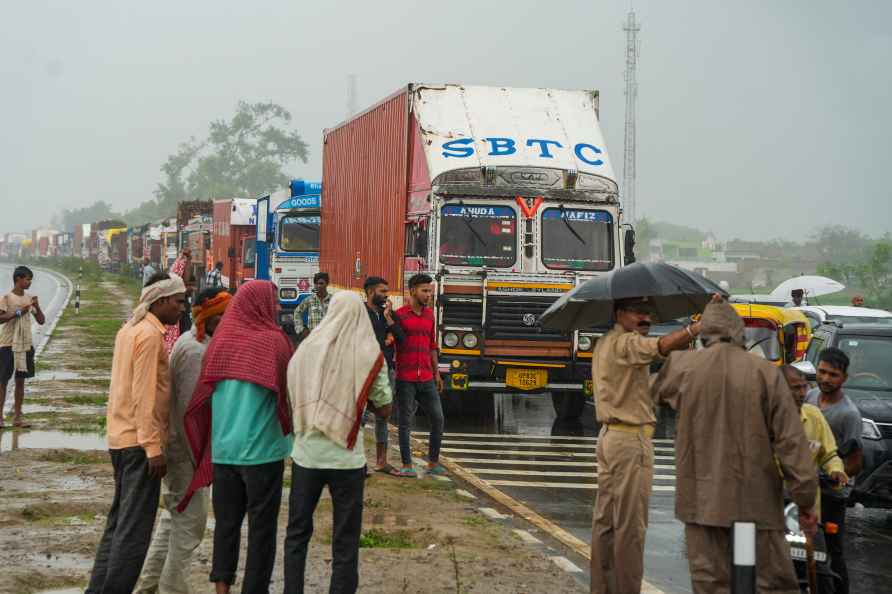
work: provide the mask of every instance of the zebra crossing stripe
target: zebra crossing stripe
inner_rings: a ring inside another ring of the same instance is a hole
[[[505,469],[475,468],[471,471],[479,475],[505,475],[507,474],[519,476],[536,476],[573,477],[592,478],[595,473],[588,472],[532,471],[527,470]],[[672,475],[659,474],[652,477],[656,480],[675,480],[676,476]]]
[[[516,456],[544,456],[561,457],[584,458],[595,458],[595,453],[584,453],[569,451],[558,452],[536,451],[506,450],[486,450],[458,448],[441,448],[442,452],[466,454],[480,454]],[[674,456],[655,456],[655,460],[674,460]]]
[[[515,488],[521,487],[542,488],[566,489],[587,490],[597,490],[597,484],[591,483],[571,483],[549,482],[523,481],[501,480],[485,480],[489,485],[494,486],[514,487]],[[676,487],[665,485],[653,485],[652,491],[669,492],[674,492]]]
[[[470,464],[510,465],[521,466],[559,466],[572,467],[597,468],[596,462],[568,461],[518,460],[497,459],[483,458],[466,458],[450,457],[455,463]],[[654,470],[675,470],[675,465],[654,465]],[[469,471],[476,472],[477,467],[468,467]]]
[[[543,442],[513,443],[507,444],[503,442],[495,442],[464,440],[447,440],[440,442],[445,445],[493,446],[501,446],[510,445],[516,447],[536,447],[557,448],[587,450],[595,450],[597,446],[585,444],[556,444]],[[655,452],[659,452],[670,453],[674,452],[674,448],[670,447],[654,447]],[[421,440],[426,443],[428,440]]]
[[[473,433],[444,433],[443,437],[447,439],[454,437],[491,438],[495,439],[516,440],[540,440],[544,438],[551,440],[559,440],[589,442],[597,442],[597,437],[589,436],[544,436],[540,435],[506,434]],[[425,439],[429,436],[429,432],[423,431],[414,431],[411,436]],[[675,439],[661,438],[655,438],[650,441],[657,443],[662,443],[673,444]]]

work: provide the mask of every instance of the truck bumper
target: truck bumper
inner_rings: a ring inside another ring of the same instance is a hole
[[[506,358],[494,358],[458,356],[441,353],[439,370],[443,378],[446,389],[453,391],[464,391],[468,390],[496,392],[535,393],[555,391],[564,391],[579,392],[590,398],[592,393],[591,382],[591,362],[585,359],[576,361],[521,360]],[[528,388],[520,388],[510,376],[515,374],[509,370],[535,371],[539,380]]]

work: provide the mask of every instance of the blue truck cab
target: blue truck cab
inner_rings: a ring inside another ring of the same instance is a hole
[[[287,332],[293,332],[293,311],[313,290],[313,275],[319,271],[321,207],[321,183],[301,180],[292,180],[288,188],[257,198],[257,243],[256,278],[272,281],[277,285],[279,300],[282,307],[279,322]]]

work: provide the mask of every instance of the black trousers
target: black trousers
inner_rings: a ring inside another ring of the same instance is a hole
[[[108,514],[106,525],[96,555],[89,585],[84,594],[130,594],[134,589],[140,574],[150,542],[159,502],[161,480],[151,478],[148,473],[148,464],[146,455],[141,446],[110,451],[114,472],[115,490],[112,506]]]
[[[289,517],[284,551],[285,575],[284,594],[303,594],[308,545],[313,533],[313,516],[323,489],[327,485],[331,494],[333,506],[332,573],[329,594],[354,594],[358,587],[359,544],[362,525],[363,499],[366,468],[346,470],[308,469],[292,463],[292,483],[289,500]]]
[[[841,579],[841,587],[836,594],[849,594],[849,580],[844,555],[845,524],[846,506],[845,500],[822,492],[821,503],[821,522],[832,522],[837,524],[839,529],[837,534],[825,534],[827,549],[831,557],[830,564],[831,568]]]
[[[214,531],[211,582],[223,582],[232,585],[235,581],[239,557],[241,529],[246,513],[249,521],[247,555],[242,594],[268,594],[276,555],[277,537],[277,525],[282,493],[284,461],[250,466],[215,464],[212,493],[212,502],[216,522]]]

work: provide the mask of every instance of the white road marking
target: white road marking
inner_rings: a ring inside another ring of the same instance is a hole
[[[512,469],[500,469],[476,468],[471,471],[479,475],[485,475],[489,474],[502,475],[533,476],[576,477],[593,478],[595,475],[589,472],[565,472],[543,471],[528,471]],[[652,479],[659,480],[675,480],[675,475],[654,475]]]
[[[595,450],[597,445],[575,444],[555,444],[543,442],[521,443],[516,443],[506,444],[503,442],[494,442],[463,440],[443,440],[441,444],[448,445],[492,446],[501,446],[510,445],[514,447],[539,447],[571,449],[586,450]],[[674,453],[675,449],[671,447],[654,447],[655,452]]]
[[[526,451],[514,450],[486,450],[455,448],[442,448],[442,452],[450,453],[502,455],[517,456],[531,456],[535,457],[540,456],[572,457],[575,458],[595,458],[595,453],[567,452]],[[655,460],[674,460],[674,456],[655,456]]]
[[[514,529],[513,533],[525,543],[528,544],[541,544],[541,541],[525,530],[519,529]]]
[[[586,467],[597,468],[596,462],[556,461],[526,460],[516,460],[480,458],[467,458],[449,457],[452,461],[457,463],[476,464],[510,465],[525,466],[555,466],[578,467]],[[659,470],[675,470],[675,465],[654,465],[654,469]],[[476,472],[478,468],[472,467],[466,467],[470,472]]]
[[[500,520],[510,517],[507,515],[505,515],[492,508],[486,507],[482,507],[478,510],[489,518],[493,520]]]
[[[572,483],[550,482],[521,481],[503,480],[486,480],[487,483],[493,486],[545,488],[564,489],[597,490],[597,485],[592,483]],[[658,485],[654,485],[651,490],[655,491],[674,492],[675,486]]]
[[[463,489],[456,489],[455,493],[460,496],[468,499],[473,500],[477,499],[477,497],[473,494]]]
[[[584,571],[565,557],[561,556],[550,556],[549,559],[557,565],[561,569],[569,573],[581,573]]]
[[[572,441],[593,442],[597,442],[597,437],[585,436],[551,436],[531,435],[509,434],[468,433],[444,433],[443,438],[462,437],[472,437],[483,438],[504,439],[509,440],[513,439],[522,440],[540,440],[544,438],[551,440],[565,440]],[[673,444],[675,439],[659,438],[655,438],[651,440],[655,443],[662,443]],[[412,436],[429,436],[429,432],[419,432],[412,432]]]

